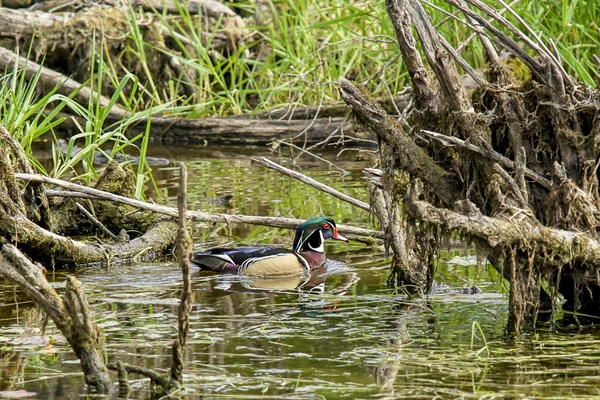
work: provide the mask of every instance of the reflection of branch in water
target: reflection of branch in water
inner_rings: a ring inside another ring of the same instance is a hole
[[[396,337],[389,337],[382,343],[382,347],[389,349],[381,354],[380,363],[374,368],[374,377],[377,384],[381,386],[380,392],[390,395],[394,395],[394,384],[400,368],[402,356],[402,348],[405,343],[403,339],[409,336],[409,329],[408,324],[411,320],[405,316],[414,309],[418,309],[422,313],[423,304],[408,304],[396,303],[392,309],[392,312],[387,320],[387,325],[390,325],[397,333]]]

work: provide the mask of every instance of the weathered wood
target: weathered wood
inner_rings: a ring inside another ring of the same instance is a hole
[[[400,122],[388,116],[383,109],[346,79],[341,78],[339,82],[341,96],[352,108],[361,121],[371,128],[380,138],[394,147],[399,166],[425,182],[434,190],[436,195],[446,204],[452,204],[457,198],[456,183],[452,182],[451,176],[447,172],[437,165],[433,159],[408,136]]]
[[[388,13],[393,23],[403,59],[406,64],[413,87],[415,101],[418,109],[423,109],[431,106],[431,102],[434,98],[434,93],[429,75],[421,59],[420,54],[417,49],[414,37],[412,34],[412,22],[407,7],[407,0],[387,0],[386,3]]]
[[[270,143],[274,140],[284,139],[311,144],[323,141],[337,132],[363,139],[372,139],[371,133],[355,129],[347,118],[321,118],[314,120],[257,120],[210,118],[200,119],[167,118],[153,117],[152,122],[152,129],[151,140],[165,143],[200,143],[223,144],[262,145]],[[141,122],[131,129],[129,135],[134,135],[144,131],[145,123]]]
[[[294,104],[289,104],[284,107],[276,109],[261,112],[225,117],[228,119],[262,119],[285,120],[311,120],[317,118],[326,118],[343,117],[347,115],[349,110],[347,104],[342,101],[316,106],[298,106]],[[386,112],[393,114],[396,109],[403,110],[410,106],[412,91],[410,88],[407,92],[391,97],[379,97],[374,99]]]
[[[81,104],[87,104],[91,96],[98,99],[101,107],[108,107],[110,103],[109,99],[103,96],[99,96],[88,87],[51,69],[42,66],[5,48],[0,46],[0,70],[11,70],[15,68],[24,69],[25,77],[32,80],[39,72],[39,84],[44,91],[52,91],[56,86],[58,92],[66,96],[73,95],[75,100]],[[117,105],[109,109],[109,115],[113,120],[121,120],[125,115],[126,111]]]
[[[346,118],[321,118],[314,120],[252,120],[219,118],[194,119],[153,117],[151,127],[151,140],[166,143],[197,143],[262,145],[270,143],[275,139],[297,139],[298,142],[311,144],[320,142],[326,139],[332,134],[343,130],[345,134],[367,140],[373,138],[369,132],[356,130]],[[117,122],[126,116],[126,111],[116,104],[109,108],[110,100],[103,96],[99,96],[88,87],[55,71],[38,64],[0,46],[0,69],[12,69],[17,62],[19,68],[25,68],[25,75],[29,80],[39,73],[39,81],[43,89],[49,91],[57,87],[59,92],[66,96],[74,94],[74,99],[82,105],[86,105],[91,97],[99,99],[100,105],[108,108],[107,122]],[[141,118],[138,123],[129,129],[129,135],[132,136],[145,131],[147,118]]]
[[[411,15],[411,19],[414,25],[422,46],[423,52],[429,64],[432,68],[437,78],[449,108],[454,111],[465,111],[471,108],[470,103],[462,86],[459,82],[459,75],[455,64],[448,53],[443,48],[439,35],[432,25],[428,15],[426,14],[418,0],[406,0],[408,9]]]
[[[178,309],[178,334],[173,344],[172,351],[172,360],[170,374],[170,382],[171,390],[180,387],[183,383],[184,353],[190,327],[190,315],[194,299],[194,295],[191,284],[190,259],[191,247],[192,243],[187,228],[187,220],[185,216],[187,212],[187,170],[183,162],[180,166],[180,171],[178,195],[178,234],[174,249],[176,255],[182,272],[182,291],[180,303]]]
[[[516,163],[510,159],[491,149],[478,146],[458,138],[441,134],[439,133],[426,130],[421,130],[420,132],[428,137],[438,140],[447,146],[457,146],[482,155],[492,161],[497,162],[506,168],[512,169],[516,169]],[[531,179],[546,189],[551,189],[551,182],[528,168],[524,168],[523,172],[525,176]]]

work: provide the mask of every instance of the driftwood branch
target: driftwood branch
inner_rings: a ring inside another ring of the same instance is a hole
[[[476,21],[492,33],[491,39],[512,53],[524,62],[530,69],[537,79],[545,83],[547,78],[542,64],[530,55],[517,44],[514,40],[504,34],[484,18],[470,9],[459,0],[444,0],[448,3],[459,9],[468,17]],[[470,26],[474,31],[479,33],[484,34],[482,30],[475,26]]]
[[[457,230],[463,234],[482,239],[492,247],[498,246],[502,247],[521,246],[525,248],[530,248],[532,243],[540,244],[541,248],[553,249],[554,260],[548,259],[546,254],[540,253],[535,255],[545,263],[553,262],[559,266],[574,261],[579,261],[594,264],[600,264],[600,244],[593,235],[585,233],[576,233],[569,231],[551,228],[544,226],[519,223],[514,223],[505,219],[488,217],[482,214],[472,202],[467,208],[472,211],[467,215],[446,209],[438,208],[425,201],[415,201],[406,203],[406,210],[412,218],[425,222],[435,224],[449,231]],[[573,248],[579,250],[574,252]]]
[[[76,81],[60,73],[48,68],[44,67],[37,63],[0,46],[0,70],[11,70],[15,68],[24,69],[26,79],[33,79],[39,72],[39,78],[38,82],[45,91],[50,91],[57,87],[58,92],[66,96],[73,95],[75,100],[81,104],[88,104],[90,98],[98,99],[101,106],[109,109],[109,117],[115,120],[123,119],[127,112],[116,104],[109,108],[110,100],[104,96],[99,96],[96,92]],[[8,11],[3,8],[3,12]]]
[[[394,148],[397,160],[402,168],[427,183],[444,203],[451,204],[455,201],[456,185],[452,180],[451,175],[435,163],[435,161],[406,134],[402,125],[396,119],[389,117],[379,105],[371,100],[368,96],[357,88],[348,80],[341,78],[339,82],[341,96],[352,108],[359,119],[368,126],[383,140]]]
[[[414,96],[418,110],[429,107],[434,97],[434,92],[428,72],[424,65],[419,52],[416,47],[416,43],[412,31],[412,23],[411,18],[406,6],[407,0],[387,0],[386,3],[388,13],[394,25],[395,30],[403,60],[405,62],[413,87]]]
[[[454,62],[451,58],[447,51],[444,50],[438,33],[432,25],[428,15],[425,12],[419,0],[406,0],[411,17],[423,48],[423,52],[429,64],[432,68],[439,82],[445,98],[448,102],[448,106],[451,110],[458,111],[463,111],[471,109],[471,105],[462,86],[459,81],[459,75]]]
[[[264,157],[259,158],[252,158],[253,161],[265,167],[279,172],[284,175],[291,177],[317,189],[331,195],[336,198],[369,212],[371,207],[366,203],[356,199],[311,178],[305,175],[282,166]]]
[[[153,204],[125,197],[65,181],[34,174],[25,174],[19,173],[14,176],[20,180],[45,182],[44,183],[57,186],[82,194],[82,197],[91,198],[98,200],[106,200],[118,203],[126,204],[140,209],[174,217],[178,217],[178,212],[176,208]],[[267,217],[257,216],[234,215],[188,210],[186,214],[187,218],[200,222],[223,223],[242,223],[291,229],[295,229],[305,220],[290,218]],[[359,237],[365,237],[382,238],[381,232],[340,224],[337,229],[342,233],[347,234],[355,240],[363,241]],[[73,196],[72,191],[68,196]],[[58,194],[55,190],[52,194]]]

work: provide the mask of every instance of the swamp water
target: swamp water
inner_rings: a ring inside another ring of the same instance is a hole
[[[325,274],[306,283],[294,278],[279,280],[253,279],[193,272],[195,298],[186,358],[185,379],[189,399],[210,398],[378,399],[389,398],[600,398],[600,333],[593,330],[530,334],[511,346],[503,340],[508,301],[497,273],[464,253],[450,252],[442,254],[435,278],[449,288],[420,300],[410,300],[385,288],[389,265],[381,248],[335,242],[326,246],[330,260]],[[147,262],[105,269],[96,267],[69,272],[81,279],[99,324],[104,332],[106,357],[161,370],[169,367],[181,283],[179,268],[169,257],[161,262]],[[251,150],[154,148],[151,155],[188,163],[190,207],[209,211],[308,218],[319,215],[331,216],[338,222],[368,227],[369,215],[302,184],[250,163]],[[39,335],[44,319],[30,301],[13,286],[0,281],[0,397],[22,395],[37,399],[75,399],[84,396],[84,382],[77,359],[51,323],[45,337]],[[271,243],[292,246],[293,232],[281,229],[247,226],[199,225],[193,233],[197,249],[221,245]],[[355,197],[366,200],[365,184],[360,171],[373,162],[357,160],[357,153],[346,152],[336,164],[351,173],[343,176],[326,170],[322,164],[312,161],[298,162],[304,172]],[[155,168],[156,183],[168,203],[175,204],[178,169],[173,165]],[[146,380],[130,374],[132,386],[131,398],[144,399],[152,397]],[[64,285],[65,271],[48,274],[58,288]],[[464,294],[462,289],[477,284],[481,293]]]

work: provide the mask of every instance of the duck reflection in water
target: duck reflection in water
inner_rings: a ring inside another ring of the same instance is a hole
[[[359,281],[358,274],[350,269],[346,264],[336,261],[328,260],[326,264],[314,270],[309,274],[303,274],[291,276],[275,277],[216,275],[211,282],[211,297],[229,296],[235,294],[244,296],[263,293],[298,294],[298,306],[305,315],[313,317],[336,310],[339,299],[332,300],[331,296],[344,296],[351,287]]]

